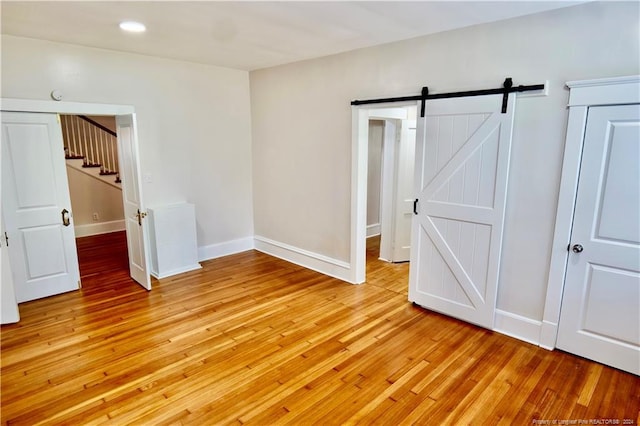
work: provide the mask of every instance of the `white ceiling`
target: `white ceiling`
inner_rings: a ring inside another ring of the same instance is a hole
[[[315,2],[262,1],[256,2],[234,1],[120,1],[76,2],[58,1],[38,2],[1,0],[1,33],[195,62],[247,70],[253,70],[415,37],[477,24],[505,19],[573,5],[580,1],[343,1]],[[135,20],[146,24],[147,32],[140,34],[123,33],[117,24],[124,20]]]

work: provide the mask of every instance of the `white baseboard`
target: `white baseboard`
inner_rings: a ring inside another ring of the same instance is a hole
[[[203,261],[221,257],[245,251],[255,249],[253,236],[244,238],[233,240],[225,242],[198,247],[198,260]]]
[[[515,314],[497,309],[496,308],[494,326],[493,330],[500,333],[538,346],[540,342],[540,335],[543,322],[534,320]]]
[[[164,271],[161,273],[156,272],[158,271],[151,270],[151,275],[158,279],[161,279],[176,275],[195,270],[203,268],[200,264],[195,264],[175,269],[168,271]]]
[[[255,236],[255,249],[262,252],[332,277],[351,283],[351,272],[350,263],[338,260],[279,242],[260,236]]]
[[[380,223],[376,223],[378,224],[367,225],[366,233],[366,237],[368,238],[373,236],[380,235],[381,231],[381,227]]]
[[[116,221],[104,222],[87,224],[79,225],[74,225],[74,230],[76,238],[95,235],[103,234],[112,232],[123,231],[125,230],[125,220],[118,220]]]

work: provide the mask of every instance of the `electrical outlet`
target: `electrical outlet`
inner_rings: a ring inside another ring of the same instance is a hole
[[[99,214],[96,212],[94,212],[92,216],[93,217],[93,221],[98,221],[99,219]]]

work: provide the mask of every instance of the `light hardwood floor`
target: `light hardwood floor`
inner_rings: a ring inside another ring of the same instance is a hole
[[[639,421],[640,378],[557,350],[553,352],[416,307],[407,302],[407,264],[393,265],[377,261],[375,238],[368,246],[368,283],[356,287],[254,251],[203,262],[203,269],[153,283],[153,291],[147,292],[127,278],[126,256],[105,256],[89,239],[79,242],[84,286],[82,290],[20,305],[21,323],[1,327],[1,422],[12,424],[257,424],[426,424],[535,424],[535,420],[582,421]],[[118,235],[104,237],[103,246],[118,247]]]

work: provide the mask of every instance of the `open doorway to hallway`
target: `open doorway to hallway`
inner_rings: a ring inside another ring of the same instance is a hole
[[[35,143],[34,149],[21,149],[18,156],[14,156],[14,165],[8,179],[1,179],[16,194],[14,169],[21,172],[22,192],[46,201],[29,199],[31,204],[41,211],[40,205],[51,205],[49,216],[35,215],[25,226],[31,229],[38,227],[45,231],[41,239],[31,238],[29,242],[33,250],[20,249],[19,242],[3,259],[2,270],[11,272],[3,275],[2,283],[3,297],[3,312],[13,312],[12,318],[2,318],[3,323],[19,321],[18,303],[74,291],[80,287],[80,274],[74,229],[71,225],[71,205],[63,147],[60,114],[86,114],[115,116],[117,129],[118,162],[124,172],[122,179],[122,201],[125,219],[129,268],[128,283],[135,282],[147,290],[152,290],[148,264],[149,242],[147,235],[148,230],[141,186],[137,128],[135,111],[133,106],[13,99],[2,99],[3,133],[9,124],[16,124],[21,131],[15,135],[18,146],[25,147],[25,140]],[[7,215],[20,210],[20,205],[8,206],[3,197],[3,215],[5,232],[15,241],[25,241],[18,236],[21,230],[16,221],[7,221]],[[24,266],[29,264],[41,267],[33,278],[27,274],[32,272]],[[3,152],[7,147],[7,137],[2,137]],[[4,166],[7,155],[2,155],[4,172],[11,169]],[[50,149],[37,149],[43,145]],[[38,285],[32,285],[34,278]],[[12,297],[4,297],[5,293]]]
[[[128,275],[128,252],[117,146],[116,122],[114,116],[61,115],[60,120],[64,143],[66,167],[73,215],[81,283],[83,288],[107,285],[107,281],[98,279],[108,274],[117,273]]]
[[[413,212],[413,179],[415,143],[416,114],[417,108],[413,105],[388,108],[373,108],[368,111],[368,166],[366,195],[367,193],[367,257],[372,245],[368,242],[373,238],[377,239],[379,259],[392,263],[409,262],[410,258],[411,224]]]

